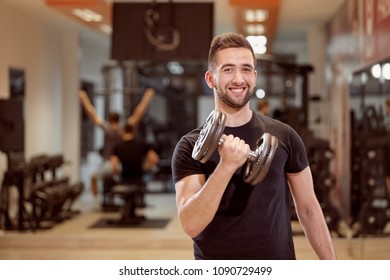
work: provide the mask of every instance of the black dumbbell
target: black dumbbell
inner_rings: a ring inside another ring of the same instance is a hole
[[[263,180],[268,171],[278,146],[278,138],[268,133],[264,133],[261,138],[255,151],[250,151],[248,157],[244,170],[244,181],[252,185],[257,185]],[[216,150],[218,146],[223,144],[223,139],[221,139],[225,126],[226,115],[218,110],[213,110],[208,117],[201,130],[193,149],[192,156],[195,159],[203,163],[207,162],[211,156]]]

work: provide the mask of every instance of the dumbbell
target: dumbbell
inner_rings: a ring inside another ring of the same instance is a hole
[[[258,185],[265,177],[268,171],[278,146],[278,138],[268,133],[264,133],[261,138],[255,151],[250,151],[244,169],[244,181],[249,184],[254,185]],[[213,110],[207,118],[200,132],[197,140],[194,146],[192,154],[193,159],[198,160],[203,163],[206,163],[219,146],[223,144],[223,139],[221,139],[225,126],[226,116],[225,114],[217,110]]]

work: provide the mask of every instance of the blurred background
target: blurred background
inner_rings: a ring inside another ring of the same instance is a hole
[[[389,168],[390,132],[390,7],[387,0],[236,0],[200,1],[22,0],[0,0],[0,178],[2,182],[0,201],[0,258],[139,258],[191,258],[191,244],[181,232],[177,221],[170,167],[172,151],[181,136],[203,123],[214,106],[212,93],[204,82],[209,44],[214,35],[224,32],[238,32],[246,35],[253,45],[258,59],[256,93],[250,101],[251,108],[257,112],[259,103],[267,100],[269,108],[266,114],[289,124],[300,134],[306,145],[317,193],[329,227],[345,259],[375,258],[385,259],[390,257],[382,245],[388,242],[390,172]],[[157,231],[148,231],[147,227],[127,228],[125,232],[106,226],[100,231],[91,231],[90,227],[103,217],[118,217],[121,200],[110,196],[103,181],[97,203],[91,193],[90,176],[102,160],[99,150],[104,146],[103,131],[93,124],[79,104],[78,89],[85,90],[98,114],[105,120],[112,109],[120,112],[123,120],[130,116],[149,86],[157,92],[139,126],[139,136],[144,142],[152,144],[161,158],[159,165],[145,176],[147,207],[141,210],[157,224],[148,226]],[[90,238],[90,254],[72,251],[71,246],[89,246],[82,242],[83,238]],[[299,246],[302,258],[313,258],[303,238]],[[45,254],[63,241],[68,253]],[[124,251],[107,238],[113,235],[126,245]],[[98,245],[103,241],[112,255],[99,254]],[[75,236],[69,244],[58,237]],[[101,208],[108,198],[111,209]],[[124,237],[134,233],[134,241],[129,241]],[[297,224],[292,204],[292,223]],[[297,225],[297,240],[302,234]],[[164,250],[148,251],[153,246]],[[23,253],[14,248],[27,248]],[[35,248],[47,248],[38,253]],[[140,233],[145,240],[138,242]]]

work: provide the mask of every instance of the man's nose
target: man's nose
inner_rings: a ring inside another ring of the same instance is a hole
[[[241,71],[237,70],[238,71],[235,71],[233,78],[233,82],[236,84],[242,84],[244,80]]]

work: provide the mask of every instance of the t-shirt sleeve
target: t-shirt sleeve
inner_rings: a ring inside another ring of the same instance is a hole
[[[192,158],[192,152],[195,141],[193,141],[188,137],[182,137],[177,144],[175,148],[173,153],[171,166],[172,170],[172,174],[173,182],[175,183],[188,176],[196,174],[203,174],[204,172],[200,162]]]
[[[290,148],[288,160],[286,166],[286,172],[289,173],[297,173],[301,171],[306,168],[309,164],[308,160],[307,155],[306,149],[302,139],[294,129],[290,128],[289,141],[289,146]]]

